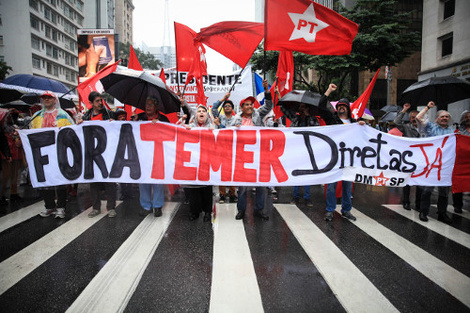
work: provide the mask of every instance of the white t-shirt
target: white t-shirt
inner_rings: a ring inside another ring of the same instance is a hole
[[[348,119],[341,119],[344,125],[345,124],[351,124],[350,120]]]

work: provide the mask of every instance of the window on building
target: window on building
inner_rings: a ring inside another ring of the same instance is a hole
[[[51,14],[51,21],[55,24],[57,24],[57,14],[53,12]]]
[[[47,73],[52,75],[52,64],[49,62],[47,62],[46,65],[46,69]]]
[[[31,27],[37,30],[39,30],[39,20],[36,18],[32,16],[30,16],[30,23]]]
[[[45,28],[45,35],[47,38],[51,38],[51,30],[50,26],[46,25]]]
[[[36,57],[37,56],[32,56],[32,64],[33,68],[40,69],[41,67],[41,62],[40,58]]]
[[[453,33],[450,33],[440,38],[441,44],[441,49],[442,53],[441,56],[444,57],[452,54],[453,50]]]
[[[40,42],[39,38],[32,36],[31,39],[31,44],[32,48],[36,50],[40,50]]]
[[[39,7],[39,3],[38,0],[29,0],[29,4],[31,8],[33,8],[38,11]]]
[[[59,55],[59,51],[58,48],[54,47],[53,46],[52,54],[53,58],[58,59]]]
[[[0,56],[0,61],[3,62],[4,62],[5,58],[4,56]]]
[[[48,56],[52,56],[52,46],[50,44],[46,44],[46,55]]]
[[[51,9],[47,7],[45,7],[44,10],[44,17],[48,20],[52,19],[51,18]]]
[[[444,8],[443,12],[444,12],[443,18],[444,20],[450,17],[452,17],[455,13],[455,0],[446,0],[448,1],[444,1]]]
[[[78,0],[76,3],[77,7],[79,11],[83,11],[83,3],[82,2]]]
[[[3,35],[0,35],[0,46],[3,46],[4,42],[3,41]]]
[[[52,39],[57,42],[58,40],[58,32],[54,29],[52,29],[51,36]]]
[[[54,65],[53,68],[53,75],[58,77],[59,75],[59,67],[56,65]]]

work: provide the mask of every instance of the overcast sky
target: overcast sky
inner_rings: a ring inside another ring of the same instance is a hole
[[[255,0],[168,0],[169,6],[168,6],[170,38],[170,44],[174,47],[174,21],[183,24],[198,32],[201,28],[206,27],[218,22],[227,21],[255,21]],[[148,46],[162,46],[164,39],[164,24],[165,0],[134,0],[133,3],[135,7],[133,17],[134,21],[133,25],[134,29],[134,44],[140,48],[142,41]],[[226,58],[213,52],[208,51],[206,56],[208,65],[209,72],[213,73],[220,72],[225,72],[231,68],[231,62],[221,62]]]

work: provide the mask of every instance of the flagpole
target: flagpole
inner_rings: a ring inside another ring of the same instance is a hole
[[[229,91],[230,92],[232,91],[234,87],[238,80],[239,79],[235,79],[234,82],[231,87]],[[239,75],[240,75],[241,78],[241,75],[246,67],[244,67],[241,71]]]

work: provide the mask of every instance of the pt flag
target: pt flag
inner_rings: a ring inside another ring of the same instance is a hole
[[[236,21],[227,21],[214,24],[201,30],[196,38],[198,40],[231,60],[242,68],[246,66],[253,53],[264,36],[264,23]]]
[[[98,72],[97,74],[81,83],[77,86],[77,90],[79,94],[81,101],[85,103],[89,110],[91,106],[88,101],[88,96],[92,91],[96,91],[101,92],[103,91],[98,89],[103,89],[101,83],[99,82],[101,78],[105,77],[117,70],[116,69],[118,64],[121,60],[114,63],[107,66]],[[97,88],[97,82],[100,86]]]
[[[280,51],[285,50],[296,51],[313,55],[341,55],[350,54],[353,41],[358,31],[358,25],[330,9],[310,0],[266,0],[265,5],[265,50],[276,50]]]
[[[360,118],[363,115],[369,99],[374,87],[377,78],[380,71],[380,69],[379,68],[371,81],[369,85],[362,95],[352,104],[350,108],[353,116],[356,119]]]

